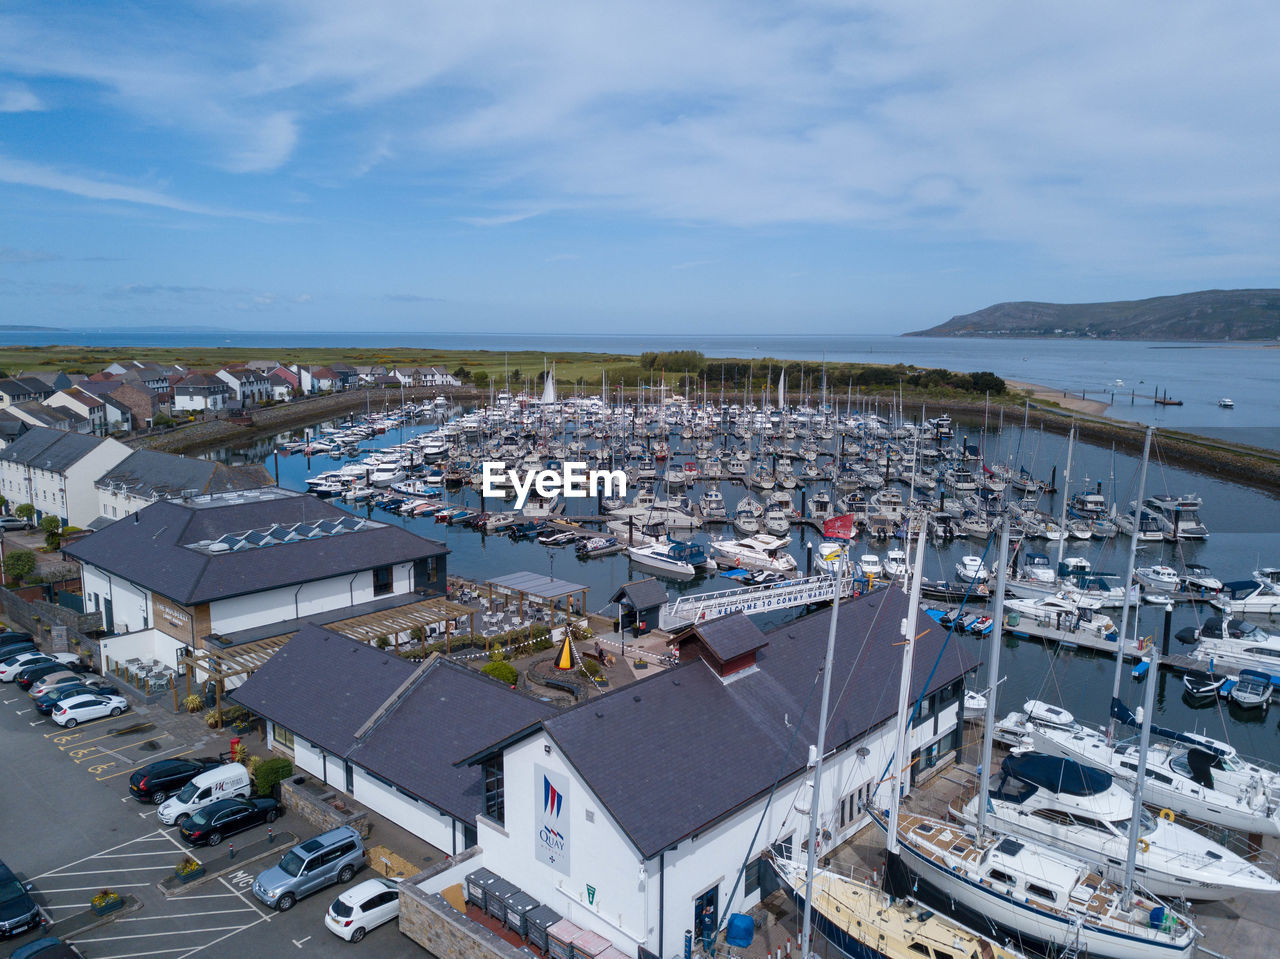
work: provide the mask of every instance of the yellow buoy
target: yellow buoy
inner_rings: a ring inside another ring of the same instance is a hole
[[[1161,819],[1171,822],[1175,821],[1175,814],[1171,809],[1165,808],[1160,811],[1159,815]]]
[[[1139,838],[1137,842],[1139,850],[1145,854],[1149,851],[1149,842],[1144,838]]]

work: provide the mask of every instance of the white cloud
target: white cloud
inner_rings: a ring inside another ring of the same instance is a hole
[[[14,113],[40,111],[46,109],[45,105],[35,93],[25,86],[21,85],[0,86],[0,113]]]

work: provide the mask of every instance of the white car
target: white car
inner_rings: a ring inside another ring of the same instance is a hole
[[[79,723],[107,716],[118,716],[128,708],[128,702],[123,696],[86,693],[57,703],[52,713],[53,720],[60,725],[70,728],[75,726]]]
[[[25,652],[16,654],[4,660],[0,665],[0,681],[13,682],[20,671],[28,665],[33,665],[52,661],[54,657],[42,652]]]
[[[399,907],[398,881],[381,877],[364,881],[343,892],[331,905],[325,916],[325,924],[333,933],[351,942],[360,942],[369,930],[398,917]]]

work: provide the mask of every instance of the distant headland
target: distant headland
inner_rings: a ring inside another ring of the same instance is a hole
[[[1272,340],[1280,338],[1280,289],[1250,289],[1246,290],[1211,290],[1132,301],[1073,304],[1033,302],[1005,302],[953,318],[933,328],[904,334],[908,336],[1026,337],[1180,341]]]

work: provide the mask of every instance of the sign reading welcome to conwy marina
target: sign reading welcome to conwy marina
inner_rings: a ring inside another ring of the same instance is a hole
[[[568,829],[569,817],[568,784],[567,777],[535,764],[535,827],[537,831],[535,841],[535,854],[537,861],[543,862],[567,876],[569,871]]]

